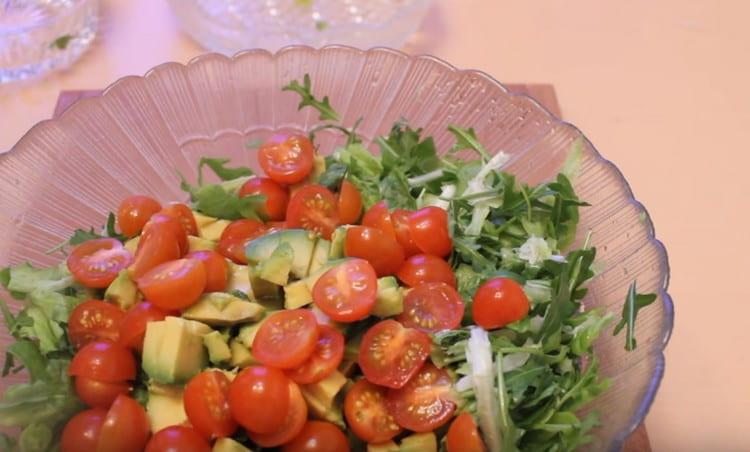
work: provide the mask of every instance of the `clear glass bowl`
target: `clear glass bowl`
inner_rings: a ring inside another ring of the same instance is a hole
[[[345,44],[363,48],[378,46],[401,47],[409,36],[418,28],[432,0],[268,0],[264,1],[248,0],[168,0],[183,29],[206,49],[230,55],[247,48],[261,48],[273,51],[290,44],[301,44],[319,47],[332,43]]]
[[[635,200],[625,179],[614,165],[603,158],[577,128],[558,119],[529,97],[509,93],[500,83],[482,72],[458,69],[432,56],[411,56],[385,48],[363,51],[339,45],[318,50],[294,45],[274,54],[261,50],[246,51],[230,58],[216,54],[203,55],[186,65],[169,63],[156,67],[143,77],[126,77],[111,85],[102,96],[80,101],[56,119],[40,122],[0,159],[0,266],[28,261],[44,266],[58,260],[44,252],[67,237],[78,227],[103,224],[107,212],[115,210],[125,194],[150,194],[162,201],[185,200],[176,172],[194,177],[200,156],[228,156],[238,163],[255,166],[255,151],[244,147],[248,141],[266,138],[279,129],[308,130],[318,122],[313,112],[297,110],[298,96],[279,90],[288,81],[310,73],[316,95],[328,94],[332,103],[349,126],[361,115],[365,118],[358,130],[368,139],[387,132],[393,122],[403,117],[435,137],[437,147],[445,152],[454,140],[444,127],[451,123],[473,127],[488,150],[503,150],[513,156],[508,169],[530,184],[551,179],[561,169],[575,140],[584,139],[574,186],[581,198],[592,204],[581,212],[578,244],[589,230],[604,270],[591,282],[585,303],[590,307],[601,306],[619,315],[630,282],[637,279],[639,291],[659,293],[657,302],[638,316],[638,348],[633,352],[623,351],[623,338],[603,335],[596,344],[603,374],[613,379],[613,386],[589,408],[601,411],[603,424],[598,430],[593,450],[619,449],[627,436],[642,422],[656,394],[664,369],[663,351],[672,330],[673,308],[667,289],[669,270],[665,248],[655,239],[652,222],[642,205]],[[321,151],[329,151],[341,139],[334,134],[319,133]],[[3,327],[1,344],[10,340]]]

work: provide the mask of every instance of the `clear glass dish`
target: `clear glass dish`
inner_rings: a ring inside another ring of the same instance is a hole
[[[298,96],[279,89],[290,80],[311,74],[315,95],[327,94],[347,125],[364,116],[358,131],[368,139],[387,132],[393,122],[403,117],[435,137],[437,147],[445,152],[454,140],[444,127],[450,123],[473,127],[487,148],[512,154],[509,170],[529,184],[551,179],[566,164],[577,161],[578,175],[572,179],[579,196],[592,205],[582,210],[577,244],[590,230],[603,270],[592,282],[585,302],[588,307],[601,306],[619,315],[630,282],[637,279],[639,291],[658,293],[658,301],[638,316],[638,348],[633,353],[624,351],[622,337],[602,336],[596,346],[603,374],[613,379],[613,386],[589,408],[601,411],[603,423],[591,448],[618,450],[629,434],[642,422],[654,398],[664,370],[664,350],[672,330],[673,304],[666,290],[670,272],[664,247],[654,236],[654,228],[644,207],[636,201],[622,173],[610,162],[603,158],[577,128],[554,117],[530,97],[509,93],[501,84],[483,72],[459,69],[431,56],[411,56],[385,48],[365,51],[334,45],[319,50],[293,45],[274,54],[261,50],[246,51],[231,58],[216,54],[203,55],[186,65],[167,63],[153,69],[143,77],[126,77],[116,82],[100,96],[79,101],[58,118],[36,124],[0,161],[0,266],[28,261],[47,266],[59,259],[44,253],[81,226],[104,224],[106,213],[115,209],[126,194],[150,194],[163,202],[187,199],[179,187],[177,172],[194,177],[200,156],[226,156],[241,164],[255,166],[254,150],[245,148],[248,141],[267,138],[277,129],[308,130],[318,122],[315,113],[297,110]],[[330,152],[340,138],[333,133],[318,133],[321,151]],[[584,139],[577,159],[568,159],[573,141]],[[8,343],[7,331],[3,327],[0,343]]]
[[[428,0],[269,0],[265,1],[245,0],[168,0],[183,30],[204,47],[210,50],[230,55],[247,48],[261,48],[274,51],[288,44],[301,44],[319,47],[333,43],[350,45],[361,48],[380,46],[401,47],[409,36],[418,28],[432,1]]]

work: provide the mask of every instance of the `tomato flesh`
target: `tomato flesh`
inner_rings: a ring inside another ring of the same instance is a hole
[[[206,281],[205,292],[221,292],[225,290],[228,280],[229,266],[225,258],[217,252],[209,250],[201,250],[188,253],[185,257],[187,259],[197,259],[203,263],[206,271]]]
[[[142,352],[144,338],[147,324],[153,321],[159,321],[164,320],[166,316],[175,314],[175,312],[161,310],[150,302],[144,301],[134,306],[126,312],[120,324],[119,331],[119,343],[138,352]]]
[[[119,395],[127,395],[130,390],[130,384],[124,381],[120,382],[105,382],[80,376],[75,378],[75,387],[77,396],[87,405],[91,407],[109,408]]]
[[[258,361],[268,366],[283,369],[291,369],[299,366],[309,358],[315,349],[319,334],[316,316],[309,309],[295,309],[276,312],[263,321],[257,332],[252,345],[252,353]]]
[[[228,396],[230,383],[229,379],[222,372],[213,370],[203,372],[192,378],[185,388],[183,397],[185,412],[192,426],[206,438],[231,436],[237,428],[237,424],[231,415]]]
[[[302,430],[307,420],[308,410],[307,405],[297,384],[290,381],[288,387],[289,408],[282,425],[274,431],[270,433],[259,433],[249,432],[249,437],[257,444],[264,448],[276,447],[288,442],[298,435]]]
[[[236,422],[249,431],[263,433],[270,433],[279,429],[283,424],[289,410],[290,405],[289,386],[291,382],[280,370],[264,366],[251,366],[241,371],[229,385],[228,398],[231,415]]]
[[[289,193],[287,189],[270,178],[256,177],[247,181],[241,188],[239,192],[239,197],[243,197],[247,196],[260,194],[265,196],[266,200],[259,214],[269,221],[283,221],[286,215],[286,211],[289,199]]]
[[[67,266],[73,276],[74,280],[88,287],[97,288],[106,288],[117,276],[120,271],[128,267],[133,261],[133,257],[118,240],[111,238],[101,238],[87,241],[74,248],[67,260]]]
[[[187,252],[189,248],[187,228],[185,224],[188,220],[180,216],[182,214],[173,212],[167,213],[160,211],[151,218],[144,228],[143,235],[147,234],[154,229],[160,229],[170,234],[178,244],[181,256]],[[188,211],[185,215],[191,215],[192,220],[192,212]]]
[[[379,201],[368,209],[362,217],[362,226],[370,227],[378,229],[390,236],[396,238],[397,234],[393,223],[391,214],[389,212],[388,207],[385,201]]]
[[[475,323],[487,330],[500,328],[526,317],[530,308],[529,301],[521,285],[509,278],[493,278],[480,286],[474,294],[472,306],[472,312]]]
[[[450,395],[453,382],[447,370],[436,368],[432,363],[428,362],[422,368],[403,388],[389,390],[385,401],[397,424],[404,428],[417,432],[428,432],[439,428],[450,420],[456,408],[456,404]]]
[[[247,264],[248,262],[245,252],[245,248],[248,242],[268,232],[266,226],[262,222],[250,219],[235,220],[225,228],[217,245],[217,251],[224,256],[239,264]]]
[[[143,407],[132,398],[121,394],[113,403],[100,429],[96,452],[129,452],[142,451],[147,444],[150,430],[148,417]]]
[[[447,452],[486,452],[486,448],[483,443],[476,424],[471,414],[465,412],[456,417],[449,428],[446,439]]]
[[[377,276],[385,276],[395,274],[403,263],[405,258],[403,250],[395,238],[380,230],[375,228],[362,226],[355,226],[347,229],[345,238],[344,249],[345,255],[351,257],[358,257],[367,260],[376,271]]]
[[[187,235],[198,236],[198,227],[193,212],[187,205],[180,203],[172,203],[158,213],[160,213],[169,216],[177,220],[183,227]]]
[[[456,281],[454,273],[450,265],[444,260],[436,256],[424,254],[418,254],[412,256],[407,259],[398,271],[396,275],[402,283],[410,287],[415,287],[423,283],[432,282],[442,282],[456,288]]]
[[[350,451],[348,439],[340,429],[330,422],[325,422],[312,420],[306,422],[299,434],[282,447],[282,452],[346,452]]]
[[[444,257],[450,254],[453,246],[451,237],[448,228],[448,217],[446,211],[438,207],[430,206],[418,210],[409,216],[409,231],[412,239],[418,248],[425,254],[431,254],[440,257]]]
[[[72,376],[89,378],[104,382],[122,382],[128,380],[134,380],[136,376],[136,362],[130,351],[121,345],[110,341],[99,341],[89,343],[78,351],[73,358],[68,369],[68,374]]]
[[[356,223],[360,216],[362,211],[362,200],[360,194],[355,185],[345,179],[342,183],[338,198],[338,211],[340,222],[343,224],[352,224]]]
[[[419,329],[428,333],[434,333],[442,330],[458,328],[464,313],[465,307],[462,299],[455,289],[442,282],[432,282],[422,284],[408,292],[404,299],[403,311],[397,318],[404,326]]]
[[[286,375],[294,382],[300,384],[311,384],[323,380],[335,370],[337,369],[343,358],[345,342],[344,336],[339,331],[332,327],[327,325],[319,325],[319,335],[315,349],[309,358],[297,368],[286,371]]]
[[[95,451],[98,443],[100,430],[107,415],[107,410],[102,408],[93,408],[81,412],[72,417],[65,426],[60,439],[60,452],[68,452]]]
[[[117,306],[100,300],[88,300],[75,307],[68,318],[68,337],[71,343],[75,348],[79,348],[91,342],[99,340],[104,340],[117,341],[119,337],[119,328],[125,316],[125,312]]]
[[[314,147],[307,137],[300,135],[276,135],[259,147],[258,154],[259,164],[266,174],[275,181],[282,184],[293,184],[303,181],[311,173],[314,163]]]
[[[179,259],[182,255],[181,245],[179,241],[179,235],[175,233],[175,227],[180,226],[173,219],[160,215],[159,216],[166,219],[172,224],[152,223],[148,223],[141,236],[137,246],[133,263],[128,270],[131,279],[136,280],[153,268],[163,263],[174,260]],[[178,228],[182,231],[181,227]]]
[[[127,237],[133,237],[139,234],[144,226],[151,217],[154,214],[161,210],[161,206],[159,202],[148,196],[135,195],[127,197],[123,200],[118,209],[117,220],[121,233]]]
[[[375,304],[377,292],[377,276],[373,267],[366,261],[362,259],[353,259],[340,264],[324,273],[318,280],[313,289],[313,299],[317,307],[335,321],[344,322],[353,322],[367,317]]]
[[[193,428],[182,426],[171,426],[163,429],[158,432],[151,438],[146,447],[145,452],[211,452],[211,447],[209,442],[205,439]]]
[[[164,310],[183,309],[195,303],[204,291],[207,279],[205,267],[201,261],[194,259],[179,259],[158,265],[149,271],[137,280],[138,287],[147,299],[156,306]]]
[[[386,389],[371,383],[364,379],[360,379],[347,392],[344,403],[344,413],[348,426],[357,437],[369,443],[379,443],[387,441],[399,434],[402,430],[388,410],[386,404]]]
[[[432,342],[427,334],[419,330],[405,327],[395,320],[387,319],[376,324],[367,331],[363,337],[359,348],[358,363],[367,380],[373,383],[391,388],[401,388],[408,382],[411,377],[419,371],[430,353]]]
[[[317,233],[326,239],[330,239],[332,232],[340,222],[336,197],[331,191],[320,185],[313,184],[303,186],[293,193],[287,208],[286,220],[288,228],[303,228]]]
[[[398,243],[402,246],[407,257],[415,255],[421,252],[412,238],[409,227],[409,218],[412,213],[411,211],[403,209],[395,209],[391,214],[392,223]]]

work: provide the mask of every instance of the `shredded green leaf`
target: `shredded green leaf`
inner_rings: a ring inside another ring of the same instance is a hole
[[[627,326],[626,331],[626,335],[625,350],[630,351],[635,350],[637,346],[635,335],[635,326],[637,315],[639,310],[653,303],[656,299],[657,295],[653,293],[645,294],[638,294],[636,290],[636,282],[634,281],[629,287],[628,292],[622,313],[622,318],[618,323],[613,331],[613,335],[619,334],[621,330]]]

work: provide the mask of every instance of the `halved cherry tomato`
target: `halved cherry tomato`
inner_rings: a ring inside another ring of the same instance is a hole
[[[280,370],[264,366],[251,366],[241,371],[229,385],[228,398],[231,415],[237,423],[248,430],[263,433],[276,432],[283,424],[290,407],[289,386],[291,382]]]
[[[185,387],[183,398],[185,412],[192,426],[207,438],[230,436],[237,428],[237,424],[231,414],[229,404],[229,391],[230,381],[225,374],[217,370],[207,370],[193,377]]]
[[[265,196],[266,200],[263,207],[259,213],[268,220],[273,221],[279,221],[284,220],[289,200],[289,191],[270,178],[256,177],[247,181],[241,188],[239,192],[239,197],[241,198],[246,196],[260,194]]]
[[[446,440],[447,452],[486,452],[486,449],[479,434],[477,426],[471,414],[464,412],[455,418],[450,427],[447,433]]]
[[[386,404],[396,421],[401,427],[417,432],[428,432],[439,428],[450,420],[456,408],[456,404],[450,395],[453,382],[447,370],[437,368],[428,361],[422,368],[403,388],[389,390],[386,397]]]
[[[291,369],[299,366],[309,358],[315,349],[319,334],[316,316],[309,309],[295,309],[276,312],[262,322],[254,338],[252,346],[252,353],[257,360],[265,365],[281,369]]]
[[[282,184],[294,184],[302,181],[312,172],[314,161],[314,147],[307,137],[300,135],[276,135],[259,147],[258,154],[259,164],[266,174],[275,181]]]
[[[194,304],[203,292],[206,286],[206,269],[202,262],[196,259],[180,259],[168,262],[153,268],[137,280],[137,285],[148,300],[158,307],[165,310],[182,309]]]
[[[430,282],[443,282],[455,288],[456,286],[456,281],[454,273],[450,265],[443,259],[436,256],[425,254],[418,254],[408,258],[397,272],[397,277],[405,284],[410,287],[415,287],[423,283]]]
[[[403,209],[396,209],[391,213],[391,217],[397,240],[402,246],[407,257],[415,255],[421,252],[412,238],[409,227],[409,218],[412,213],[411,211]]]
[[[400,426],[396,424],[394,417],[389,413],[386,404],[386,388],[377,386],[364,379],[360,379],[350,388],[345,397],[344,406],[344,413],[348,426],[357,437],[369,443],[378,443],[387,441],[399,434],[402,430]]]
[[[353,322],[367,317],[375,303],[377,292],[377,276],[372,265],[362,259],[351,259],[330,269],[319,278],[313,289],[313,299],[317,307],[335,321],[344,322]]]
[[[410,215],[409,220],[409,229],[411,237],[416,245],[423,253],[435,255],[441,257],[447,256],[452,250],[452,241],[448,229],[448,217],[446,211],[438,207],[430,206],[418,210]]]
[[[362,219],[362,226],[372,227],[378,229],[395,238],[396,238],[396,230],[389,212],[388,207],[385,201],[379,201],[368,209],[365,213]]]
[[[180,426],[171,426],[163,429],[156,433],[149,441],[144,452],[211,452],[211,446],[208,441],[201,436],[196,430],[190,427]]]
[[[179,221],[183,227],[187,235],[198,236],[198,227],[193,212],[187,205],[180,203],[172,203],[159,212],[160,213],[169,216]]]
[[[128,380],[134,380],[136,376],[136,362],[130,351],[119,344],[109,341],[99,341],[89,343],[78,351],[73,358],[68,369],[68,374],[72,376],[89,378],[104,382],[122,382]]]
[[[119,328],[125,316],[125,312],[117,306],[103,301],[95,300],[88,300],[75,307],[71,313],[68,320],[68,337],[71,343],[75,348],[79,348],[93,341],[105,339],[112,341],[117,341],[119,337]]]
[[[137,246],[133,263],[128,270],[131,279],[136,280],[153,268],[160,264],[180,258],[183,254],[180,241],[183,236],[187,247],[187,238],[183,229],[175,219],[162,215],[154,215],[161,218],[153,223],[149,222],[144,229]]]
[[[289,406],[286,416],[282,425],[271,433],[260,433],[248,432],[250,437],[255,443],[264,448],[276,447],[288,442],[298,435],[303,428],[307,420],[308,411],[307,404],[297,384],[290,381],[288,385],[288,390]]]
[[[93,408],[81,412],[72,417],[65,426],[60,439],[60,452],[68,452],[95,451],[98,443],[100,430],[107,415],[107,410],[102,408]]]
[[[87,241],[75,247],[67,260],[67,266],[76,281],[88,287],[97,288],[105,288],[116,278],[118,273],[129,266],[133,261],[133,257],[118,240],[111,238],[101,238]]]
[[[530,307],[528,299],[522,287],[515,281],[509,278],[493,278],[480,286],[476,291],[473,298],[472,308],[473,318],[476,324],[487,330],[503,327],[511,323],[527,317]]]
[[[351,182],[344,180],[342,183],[338,198],[338,212],[340,223],[345,224],[353,224],[357,222],[362,212],[362,201],[360,193],[357,189]]]
[[[433,342],[427,334],[416,329],[406,328],[396,321],[389,319],[377,323],[364,334],[359,350],[358,363],[365,377],[372,383],[392,388],[401,388],[408,382],[411,377],[419,371],[430,353]]]
[[[127,197],[123,200],[118,209],[117,220],[120,231],[127,237],[133,237],[139,234],[144,226],[151,216],[161,210],[161,206],[159,202],[148,196],[135,195]]]
[[[346,435],[337,427],[333,424],[329,422],[311,420],[306,422],[299,434],[282,447],[282,452],[347,452],[351,450]]]
[[[115,382],[105,382],[94,379],[79,376],[75,378],[75,385],[76,393],[81,400],[87,405],[92,407],[109,408],[119,395],[127,395],[130,390],[130,385],[127,381]]]
[[[239,264],[247,264],[248,262],[245,252],[245,247],[248,242],[266,233],[268,229],[262,222],[250,219],[243,219],[234,221],[227,226],[222,233],[217,247],[217,251],[224,256]]]
[[[395,274],[403,263],[405,258],[403,250],[394,237],[391,236],[379,229],[362,226],[355,226],[347,229],[345,238],[344,249],[345,255],[351,257],[358,257],[367,260],[376,271],[377,276],[383,276]]]
[[[134,306],[126,312],[120,324],[119,331],[119,343],[140,353],[142,351],[146,328],[147,323],[153,321],[161,321],[168,315],[173,315],[174,312],[162,310],[147,301],[143,301]]]
[[[215,251],[207,250],[201,250],[188,253],[185,257],[187,259],[196,259],[203,262],[206,272],[207,280],[205,290],[207,292],[220,292],[225,290],[228,280],[229,266],[224,256]]]
[[[96,452],[131,452],[142,451],[148,442],[150,427],[146,412],[142,406],[132,398],[121,394],[114,402],[108,412],[99,432],[99,438]]]
[[[287,224],[289,228],[302,228],[316,232],[326,239],[330,239],[332,232],[340,222],[336,197],[331,191],[321,185],[311,184],[302,187],[292,194],[287,209]]]
[[[324,379],[337,369],[343,358],[345,342],[344,336],[339,331],[332,327],[327,325],[319,325],[319,335],[316,347],[311,356],[301,365],[294,369],[286,371],[286,375],[294,382],[300,384],[310,384],[315,383]]]
[[[403,310],[397,318],[404,326],[418,329],[430,333],[448,329],[458,328],[464,313],[465,307],[462,299],[455,289],[441,281],[422,284],[411,290],[405,295]]]
[[[157,229],[164,229],[170,232],[175,238],[179,246],[180,252],[180,256],[184,255],[189,250],[188,235],[187,230],[184,224],[187,220],[176,213],[166,214],[168,213],[159,212],[151,217],[151,218],[144,227],[143,231],[143,235],[146,235],[150,230]],[[192,216],[192,211],[188,213]]]

